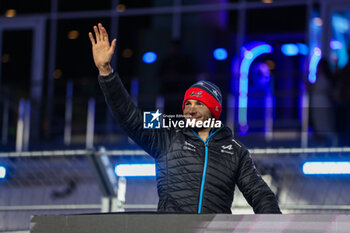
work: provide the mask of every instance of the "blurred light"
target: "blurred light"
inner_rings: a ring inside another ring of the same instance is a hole
[[[56,69],[53,74],[54,78],[57,79],[61,78],[62,76],[62,70],[60,69]]]
[[[2,63],[8,63],[10,59],[10,58],[9,54],[3,54],[2,57]]]
[[[322,26],[323,24],[323,22],[321,18],[320,17],[316,17],[314,18],[313,19],[313,23],[317,26]]]
[[[257,67],[260,72],[261,72],[262,76],[267,77],[265,76],[269,77],[270,75],[270,70],[267,64],[263,62],[261,63],[257,66]]]
[[[294,56],[298,55],[299,51],[298,46],[295,44],[290,43],[288,44],[284,44],[281,46],[281,50],[284,55],[289,56]]]
[[[226,59],[228,54],[226,50],[227,49],[222,48],[218,48],[214,50],[213,54],[215,59],[218,60],[224,60]]]
[[[248,76],[250,67],[253,61],[259,56],[266,53],[270,53],[274,50],[272,48],[269,44],[262,42],[252,42],[242,48],[244,52],[244,55],[241,63],[240,70],[239,96],[239,101],[238,99],[239,106],[238,119],[240,127],[240,131],[242,134],[246,134],[248,130],[247,118],[248,96]]]
[[[305,162],[302,168],[303,174],[309,175],[326,174],[331,175],[329,174],[339,175],[350,174],[350,162]]]
[[[266,63],[269,69],[270,70],[274,70],[276,66],[275,62],[271,60],[268,60],[264,63]]]
[[[72,30],[68,32],[68,39],[72,39],[70,40],[77,39],[79,36],[79,31],[75,30]]]
[[[120,5],[117,5],[116,11],[119,12],[124,12],[126,8],[126,5],[122,4],[118,4]]]
[[[156,61],[157,57],[156,53],[152,52],[146,52],[143,56],[143,61],[146,63],[152,63]]]
[[[248,59],[252,59],[253,58],[253,54],[249,51],[246,51],[245,54],[245,58]]]
[[[6,168],[4,166],[0,166],[0,179],[4,179],[6,176]]]
[[[330,44],[331,49],[335,50],[339,50],[343,48],[341,47],[343,47],[341,42],[337,40],[332,40],[331,39]]]
[[[263,3],[268,4],[273,3],[273,0],[262,0]]]
[[[247,125],[247,119],[246,114],[247,116],[247,111],[248,97],[246,96],[240,96],[239,99],[239,107],[240,105],[239,112],[239,116],[238,114],[239,119],[238,119],[241,126],[243,127]],[[244,107],[245,106],[247,107]]]
[[[321,50],[319,48],[315,48],[310,60],[309,67],[309,73],[308,78],[309,82],[313,84],[314,83],[316,82],[317,67],[322,55]]]
[[[308,55],[309,51],[309,49],[307,45],[302,43],[297,43],[298,49],[300,54],[304,55]]]
[[[124,49],[122,53],[122,55],[124,58],[128,58],[132,57],[133,53],[134,52],[130,49]]]
[[[156,174],[155,164],[119,164],[115,166],[115,173],[117,176],[128,177],[138,177],[151,176],[155,176]]]
[[[347,44],[347,40],[349,28],[349,23],[347,17],[346,17],[341,14],[337,13],[333,13],[332,16],[332,23],[333,33],[332,31],[333,36],[332,38],[337,41],[341,44],[341,48],[332,50],[335,51],[337,56],[337,63],[338,67],[340,70],[344,68],[348,62],[349,61],[349,57],[347,52],[348,48]],[[333,45],[339,47],[339,45],[335,44]],[[330,43],[330,47],[332,48],[332,46]]]
[[[332,17],[332,24],[335,29],[341,33],[347,33],[349,29],[349,24],[347,19],[341,15],[339,14],[334,14]]]
[[[15,16],[16,14],[16,10],[14,9],[9,9],[5,11],[5,17],[6,17],[10,18]]]
[[[321,56],[321,49],[316,47],[315,49],[314,47],[314,54],[320,56]]]

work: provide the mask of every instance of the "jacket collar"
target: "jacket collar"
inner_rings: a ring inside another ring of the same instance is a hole
[[[226,126],[223,125],[221,128],[217,129],[217,132],[213,137],[214,140],[220,140],[226,138],[232,138],[232,132],[230,128]]]
[[[218,140],[229,137],[232,138],[232,132],[230,128],[226,126],[222,125],[222,127],[215,129],[211,129],[214,131],[212,131],[213,133],[216,132],[215,135],[213,135],[212,139],[217,140]],[[192,132],[194,131],[190,128],[187,128],[182,130],[183,134],[192,139],[196,140],[199,138]]]

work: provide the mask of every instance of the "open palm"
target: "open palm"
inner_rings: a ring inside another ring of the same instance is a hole
[[[89,32],[89,36],[92,46],[93,57],[96,67],[98,68],[101,75],[108,74],[110,73],[111,69],[109,64],[111,60],[115,50],[116,44],[116,39],[113,39],[112,43],[110,44],[108,35],[106,29],[101,25],[103,24],[99,23],[97,28],[97,26],[93,26],[94,30],[96,39],[96,41],[91,32]]]

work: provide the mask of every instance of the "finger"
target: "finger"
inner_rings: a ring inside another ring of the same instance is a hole
[[[91,32],[89,32],[89,36],[92,46],[96,45],[94,44],[96,43],[94,38]]]
[[[113,54],[116,46],[116,39],[113,39],[112,43],[111,44],[111,48],[110,49]]]
[[[100,40],[103,40],[103,35],[101,34],[103,34],[102,30],[103,32],[103,27],[101,23],[100,24],[99,22],[98,27],[100,34]]]
[[[100,40],[100,34],[96,26],[94,26],[94,30],[96,39],[96,42],[99,42]]]
[[[101,30],[102,30],[102,37],[104,41],[108,41],[109,43],[109,39],[108,34],[105,28],[103,26]]]

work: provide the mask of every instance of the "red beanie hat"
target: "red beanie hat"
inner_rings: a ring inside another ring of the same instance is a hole
[[[187,100],[191,99],[196,100],[198,100],[204,103],[208,108],[216,120],[218,120],[222,110],[222,95],[220,89],[214,84],[210,82],[206,81],[199,81],[193,85],[186,91],[183,102],[182,109],[184,111],[186,99]]]

